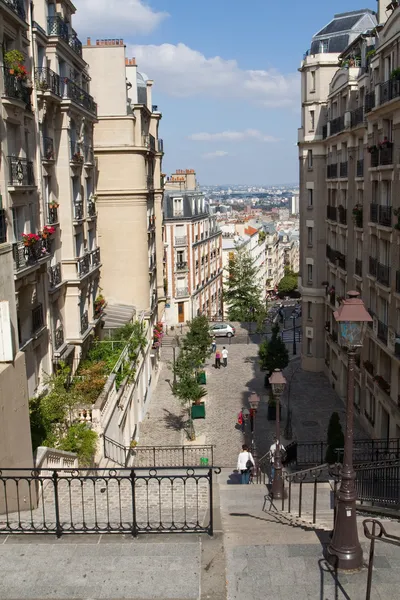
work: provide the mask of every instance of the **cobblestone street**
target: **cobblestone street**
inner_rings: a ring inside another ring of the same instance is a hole
[[[212,356],[206,363],[207,380],[206,419],[194,421],[197,439],[194,443],[215,445],[214,464],[222,466],[235,466],[237,455],[244,438],[237,423],[237,416],[241,408],[248,405],[248,398],[252,390],[257,392],[261,398],[255,429],[255,437],[260,456],[268,450],[275,432],[275,422],[267,420],[267,391],[264,387],[264,373],[260,371],[258,363],[258,345],[253,343],[236,343],[228,346],[229,356],[227,368],[215,369]],[[295,356],[285,372],[288,380],[292,380],[290,394],[290,401],[293,414],[293,438],[302,441],[325,441],[329,419],[333,411],[339,412],[344,429],[344,405],[329,384],[324,374],[305,372],[300,369],[300,359]],[[141,428],[140,445],[161,445],[190,443],[184,430],[184,424],[188,417],[177,399],[173,397],[168,380],[172,381],[172,374],[168,365],[172,360],[172,349],[167,347],[162,350],[162,366],[157,388],[145,420]],[[282,432],[285,426],[288,391],[282,397]],[[356,421],[355,426],[355,437],[367,437]],[[220,350],[227,340],[223,340],[217,344]],[[246,432],[246,441],[249,441],[249,432]]]

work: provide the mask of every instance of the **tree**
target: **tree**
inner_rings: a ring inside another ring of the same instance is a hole
[[[230,320],[244,322],[250,322],[258,320],[258,314],[265,312],[262,296],[263,291],[258,281],[259,273],[248,251],[242,247],[236,246],[236,250],[229,261],[229,265],[227,269],[228,276],[224,284],[224,292],[223,296],[228,308],[228,316]]]
[[[210,347],[210,339],[209,324],[206,316],[202,315],[194,318],[189,325],[189,331],[183,339],[182,345],[183,349],[197,357],[199,363],[200,363],[198,368],[202,365],[211,352]]]
[[[338,461],[338,453],[335,451],[340,448],[344,449],[344,436],[340,420],[339,414],[335,411],[331,416],[328,427],[327,436],[327,443],[328,445],[325,458],[325,462],[332,464]]]
[[[270,340],[263,341],[260,345],[259,352],[260,364],[261,368],[267,371],[267,375],[272,374],[275,369],[283,370],[289,363],[289,354],[285,344],[279,334],[279,327],[276,323],[272,329],[272,335]]]

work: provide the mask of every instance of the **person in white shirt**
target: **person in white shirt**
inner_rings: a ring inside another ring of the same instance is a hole
[[[281,457],[283,452],[285,452],[285,449],[283,445],[278,442],[280,441],[276,438],[272,445],[270,446],[269,455],[270,460],[271,464],[271,479],[270,483],[272,483],[274,478],[275,473],[275,469],[274,464],[276,451],[279,444],[279,446],[281,453]]]
[[[225,368],[227,365],[228,353],[228,349],[227,351],[226,347],[223,347],[222,351],[223,365]]]
[[[242,445],[242,451],[239,453],[237,465],[237,469],[241,474],[241,484],[249,484],[250,478],[251,470],[255,465],[254,460],[251,453],[250,453],[247,445]]]

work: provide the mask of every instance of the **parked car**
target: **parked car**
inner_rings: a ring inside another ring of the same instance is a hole
[[[235,334],[235,328],[231,325],[227,323],[216,323],[210,327],[210,333],[212,336],[219,337],[226,337],[230,338],[234,336]]]

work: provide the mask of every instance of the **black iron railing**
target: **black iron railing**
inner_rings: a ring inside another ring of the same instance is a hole
[[[370,206],[370,221],[376,223],[378,222],[378,204],[374,203],[371,203]]]
[[[393,147],[392,145],[380,148],[379,153],[379,164],[382,165],[388,165],[393,163]]]
[[[338,164],[336,163],[331,164],[327,165],[327,178],[337,178],[338,174]]]
[[[379,224],[383,226],[390,227],[392,226],[392,207],[390,206],[380,205],[379,208],[379,215],[378,220]]]
[[[26,159],[12,156],[8,156],[9,168],[9,186],[34,186],[35,184],[33,162]]]
[[[365,107],[361,106],[351,112],[351,127],[354,127],[364,122],[364,108]]]
[[[330,247],[330,245],[327,245],[326,248],[326,256],[331,263],[336,264],[336,263],[338,256],[338,252]]]
[[[323,124],[322,131],[322,138],[325,139],[327,138],[327,124],[325,124],[324,126]]]
[[[94,268],[99,265],[101,261],[100,258],[100,248],[97,248],[90,253],[91,260],[91,264],[92,268]]]
[[[337,207],[328,205],[327,208],[327,219],[334,221],[338,220],[337,219]]]
[[[356,176],[359,177],[363,177],[364,175],[364,160],[362,159],[358,160],[357,161],[356,172]]]
[[[48,271],[49,283],[49,288],[53,288],[61,284],[62,280],[61,269],[61,263],[57,263],[56,265],[49,267]]]
[[[83,201],[75,201],[73,204],[73,219],[76,221],[83,220],[84,216],[83,205]]]
[[[150,469],[146,468],[46,470],[32,469],[2,469],[0,473],[0,505],[4,509],[0,523],[0,534],[26,534],[30,533],[55,534],[58,538],[65,534],[130,534],[135,537],[140,534],[159,533],[204,533],[213,534],[213,468],[195,466],[186,468],[158,467]],[[215,473],[221,472],[216,468]]]
[[[45,136],[42,139],[43,154],[42,156],[43,160],[45,160],[50,161],[55,160],[55,151],[53,139],[49,137]]]
[[[376,148],[371,149],[370,153],[371,159],[371,167],[377,167],[379,164],[379,150],[376,146]]]
[[[59,16],[51,16],[53,17],[48,17],[47,22],[48,26],[47,31],[48,36],[56,36],[61,38],[68,43],[69,33],[68,26],[66,22]]]
[[[26,19],[26,14],[23,0],[3,0],[4,3],[23,20],[25,21]]]
[[[203,466],[205,461],[208,466],[213,466],[214,460],[214,447],[211,445],[187,447],[189,446],[140,446],[132,447],[123,445],[104,435],[104,456],[109,459],[122,466],[126,466],[130,462],[136,467],[146,467],[150,468],[157,467],[172,467]]]
[[[23,242],[18,242],[13,244],[13,257],[16,271],[18,271],[36,264],[42,259],[50,257],[48,240],[40,240],[32,246],[25,246]]]
[[[74,83],[71,79],[65,78],[63,81],[63,97],[71,100],[75,102],[79,105],[83,107],[91,113],[97,116],[97,105],[92,96],[87,92]]]
[[[176,270],[178,271],[187,270],[188,263],[186,261],[176,262]]]
[[[382,264],[379,261],[377,264],[377,281],[383,285],[387,287],[391,286],[390,285],[390,280],[391,270],[389,266]]]
[[[347,209],[341,205],[338,208],[338,213],[339,219],[338,219],[340,224],[347,224]]]
[[[337,264],[341,269],[346,270],[346,257],[343,253],[337,252]]]
[[[390,545],[400,546],[400,537],[387,533],[382,523],[375,519],[367,519],[363,521],[364,533],[367,539],[371,540],[370,547],[368,567],[367,588],[365,600],[370,600],[371,596],[372,582],[374,564],[375,546],[376,541],[392,544]]]
[[[362,277],[362,260],[356,258],[355,261],[355,274],[360,277]]]
[[[330,135],[333,135],[338,133],[344,130],[345,126],[344,121],[344,115],[336,118],[330,121]]]
[[[396,273],[396,292],[400,294],[400,270],[397,270]]]
[[[73,29],[72,31],[69,35],[68,40],[68,45],[72,48],[75,53],[82,57],[82,43],[79,39],[76,32]]]
[[[34,334],[42,328],[44,324],[43,309],[43,308],[42,304],[40,304],[33,309],[32,310],[32,334]]]
[[[54,349],[57,350],[64,344],[64,333],[63,326],[61,325],[55,330],[54,335]]]
[[[96,212],[96,205],[94,201],[90,200],[88,200],[87,205],[87,213],[89,217],[95,217],[97,213]]]
[[[370,255],[369,260],[369,274],[376,278],[377,275],[377,267],[378,263],[377,258],[371,257]]]
[[[371,91],[365,95],[365,113],[367,113],[371,111],[375,108],[375,91]]]
[[[14,74],[10,73],[10,69],[7,67],[3,67],[3,78],[4,84],[3,93],[3,97],[7,98],[11,98],[15,99],[20,100],[25,103],[27,108],[30,108],[31,104],[31,89],[27,87],[26,80],[20,79]]]
[[[77,261],[78,276],[81,278],[90,272],[90,256],[89,254],[85,254],[84,256],[78,258]]]
[[[392,79],[381,84],[380,85],[380,103],[381,105],[391,100],[400,96],[400,80],[396,79]]]
[[[356,482],[357,497],[361,504],[367,503],[373,506],[378,505],[382,505],[400,508],[400,460],[389,462],[378,462],[366,465],[360,465],[356,467]]]
[[[377,326],[377,335],[380,340],[385,344],[387,344],[388,336],[388,325],[383,322],[379,320],[378,319]]]
[[[57,96],[61,97],[61,86],[60,79],[59,75],[49,68],[45,67],[41,68],[36,68],[34,76],[35,78],[35,83],[37,91],[42,92],[51,92]]]
[[[51,203],[47,205],[48,219],[48,223],[51,225],[58,223],[58,205],[55,203]]]
[[[82,336],[87,330],[89,326],[89,324],[88,311],[86,311],[81,315],[80,324],[80,332]]]
[[[84,156],[82,152],[82,148],[80,143],[74,140],[70,140],[70,158],[71,162],[78,163],[83,163],[84,160]]]
[[[348,177],[348,162],[346,161],[340,163],[340,176],[341,178],[345,178]]]

